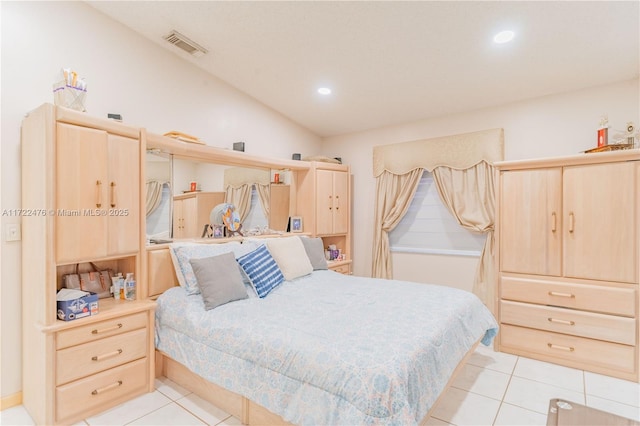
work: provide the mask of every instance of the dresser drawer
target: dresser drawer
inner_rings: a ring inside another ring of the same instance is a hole
[[[56,388],[56,401],[55,406],[57,423],[64,423],[73,422],[106,409],[130,399],[137,394],[141,394],[147,390],[149,380],[148,376],[149,372],[148,357],[132,362]]]
[[[503,349],[513,348],[532,353],[599,367],[629,373],[634,373],[635,347],[615,343],[607,342],[520,327],[502,324],[500,332],[500,343]]]
[[[118,334],[141,328],[147,327],[147,312],[142,312],[136,314],[89,324],[65,330],[56,334],[56,349],[60,349],[93,341]]]
[[[540,280],[515,277],[501,276],[501,299],[564,307],[632,317],[636,317],[636,289],[573,283],[557,282],[550,280]]]
[[[636,344],[636,319],[630,318],[552,307],[507,301],[502,301],[500,312],[501,323],[516,325],[584,337],[632,345]]]
[[[343,274],[348,275],[351,273],[350,269],[350,265],[346,264],[348,265],[343,265],[337,266],[330,268],[332,270],[339,273]]]
[[[92,342],[63,349],[56,352],[56,385],[60,385],[113,367],[137,359],[147,356],[148,343],[147,329],[138,329],[130,332],[109,337]]]

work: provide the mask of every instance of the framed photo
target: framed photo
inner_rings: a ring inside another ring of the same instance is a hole
[[[212,224],[213,230],[213,238],[223,238],[224,236],[224,225],[220,225],[214,224],[213,226]]]
[[[291,232],[302,232],[303,230],[303,222],[302,217],[298,216],[295,216],[291,217]]]

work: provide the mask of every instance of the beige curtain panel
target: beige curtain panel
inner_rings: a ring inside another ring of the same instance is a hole
[[[404,216],[413,197],[423,171],[427,170],[433,173],[439,193],[444,203],[455,216],[461,225],[476,232],[486,233],[487,237],[477,270],[473,291],[495,314],[494,290],[495,286],[494,255],[494,241],[493,234],[495,215],[494,173],[492,163],[503,160],[504,152],[504,129],[491,129],[471,133],[374,147],[373,158],[373,169],[377,190],[375,208],[372,276],[383,278],[393,277],[388,234]]]
[[[245,184],[238,187],[228,186],[225,195],[225,203],[233,204],[240,218],[241,224],[245,220],[250,210],[251,202],[251,191],[252,185]]]
[[[161,202],[163,185],[168,182],[164,182],[156,180],[151,180],[146,182],[146,216],[149,216],[153,211],[157,209]]]
[[[414,196],[424,169],[415,169],[403,175],[395,175],[385,170],[376,180],[376,200],[374,222],[373,257],[372,276],[390,279],[393,275],[388,233],[395,228],[405,214]]]
[[[444,204],[457,220],[461,226],[473,232],[486,234],[486,239],[477,269],[473,287],[473,291],[487,306],[495,314],[494,297],[495,280],[494,261],[494,241],[495,195],[493,173],[493,167],[484,161],[465,170],[458,170],[443,166],[435,168],[433,172],[434,181],[440,196]]]
[[[264,216],[269,219],[270,209],[270,184],[256,184],[256,191],[258,195]]]

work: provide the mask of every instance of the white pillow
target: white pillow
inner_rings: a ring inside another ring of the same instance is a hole
[[[270,253],[278,265],[284,277],[287,281],[309,274],[313,271],[313,267],[306,253],[305,247],[298,236],[288,237],[269,239],[266,243]]]

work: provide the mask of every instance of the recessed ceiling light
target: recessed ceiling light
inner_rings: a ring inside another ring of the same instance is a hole
[[[322,88],[318,88],[317,92],[320,94],[324,95],[328,95],[331,94],[331,89],[324,87],[320,87]]]
[[[500,44],[509,42],[513,39],[515,35],[513,31],[507,30],[508,31],[503,31],[499,33],[494,36],[494,42]]]

